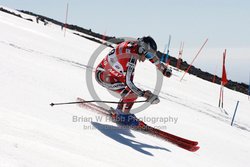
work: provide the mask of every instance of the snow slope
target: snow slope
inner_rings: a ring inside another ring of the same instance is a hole
[[[65,38],[59,26],[51,24],[46,26],[25,20],[5,13],[0,12],[0,144],[0,167],[16,167],[23,166],[32,167],[57,166],[64,167],[97,166],[175,166],[181,167],[194,166],[223,166],[227,167],[244,166],[250,163],[250,112],[250,103],[245,95],[225,88],[224,110],[218,109],[219,86],[200,79],[191,75],[186,75],[183,81],[179,81],[183,73],[175,70],[173,77],[169,79],[165,78],[160,95],[161,103],[151,106],[144,111],[137,114],[139,118],[144,118],[149,125],[156,126],[171,133],[198,141],[201,149],[195,153],[189,152],[167,142],[151,136],[127,129],[121,129],[106,118],[87,110],[82,109],[75,105],[69,105],[50,107],[50,102],[61,102],[74,101],[78,96],[87,99],[92,99],[86,84],[86,70],[88,61],[93,51],[101,45],[85,39],[68,32]],[[142,88],[153,90],[156,77],[155,68],[148,62],[143,64],[139,63],[136,72],[136,84]],[[94,82],[96,90],[103,100],[117,100],[104,89]],[[230,123],[237,100],[240,101],[235,125],[231,128]],[[99,60],[109,51],[108,47],[98,58]]]

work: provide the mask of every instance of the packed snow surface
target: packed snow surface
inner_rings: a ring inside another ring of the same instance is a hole
[[[162,88],[159,95],[161,100],[159,104],[151,106],[145,110],[136,114],[148,124],[179,136],[198,141],[201,149],[194,153],[184,150],[170,143],[152,136],[128,129],[120,128],[106,117],[75,105],[50,106],[50,102],[66,102],[75,101],[78,96],[88,100],[93,100],[86,84],[86,70],[95,70],[87,65],[91,56],[100,44],[78,36],[67,29],[65,37],[61,27],[50,23],[44,27],[41,21],[38,25],[33,16],[21,14],[24,18],[32,18],[32,22],[0,11],[0,143],[0,167],[19,167],[23,166],[30,167],[76,167],[89,166],[93,167],[108,166],[164,166],[189,167],[226,167],[247,166],[250,162],[250,102],[247,95],[224,88],[224,109],[218,108],[218,102],[220,86],[200,79],[188,73],[180,83],[183,72],[174,70],[172,78],[164,78]],[[135,84],[142,89],[153,91],[157,77],[155,67],[149,62],[138,63],[135,74]],[[96,83],[93,78],[94,89],[102,100],[118,101],[118,99]],[[234,126],[229,126],[238,100],[239,104]],[[108,53],[111,48],[105,48],[96,61],[95,65]]]

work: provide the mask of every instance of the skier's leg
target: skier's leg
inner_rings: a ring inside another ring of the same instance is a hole
[[[127,87],[124,88],[126,89],[115,91],[118,93],[120,93],[121,97],[122,97],[119,104],[118,103],[117,109],[118,109],[127,114],[129,114],[130,111],[134,103],[134,101],[139,97],[134,93]]]
[[[126,125],[137,126],[139,125],[139,121],[138,120],[135,116],[134,114],[130,114],[130,111],[134,103],[138,96],[129,89],[124,83],[116,81],[116,78],[111,75],[107,74],[105,74],[105,71],[96,70],[96,79],[98,83],[104,87],[117,93],[121,95],[122,99],[121,97],[120,103],[118,103],[117,110],[116,108],[115,113],[112,114],[112,117],[118,121]]]
[[[122,103],[119,103],[116,110],[116,115],[112,118],[115,118],[120,122],[126,125],[134,126],[138,126],[139,125],[139,121],[134,114],[131,114],[130,111],[131,110],[133,105],[134,105],[134,101],[139,97],[136,94],[129,90],[129,92],[127,88],[126,90],[118,91],[122,96],[123,93],[123,95],[120,101]],[[124,91],[125,92],[127,91],[127,93],[125,95]]]

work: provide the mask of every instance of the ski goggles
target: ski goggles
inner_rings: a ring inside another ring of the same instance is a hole
[[[154,56],[154,54],[150,52],[147,52],[145,55],[146,58],[148,59],[152,59]]]

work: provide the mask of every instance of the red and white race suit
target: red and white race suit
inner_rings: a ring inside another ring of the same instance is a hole
[[[136,87],[133,82],[134,74],[134,70],[137,62],[138,56],[138,41],[126,41],[119,44],[115,49],[111,50],[109,54],[100,62],[96,69],[96,79],[99,84],[108,89],[116,92],[120,94],[122,98],[121,98],[120,102],[125,102],[123,103],[119,103],[118,108],[124,112],[129,112],[133,105],[133,102],[139,97],[144,96],[144,91]],[[165,65],[161,64],[158,58],[154,53],[148,59],[155,64],[160,71],[164,71],[166,67]],[[131,103],[125,103],[129,101]]]

